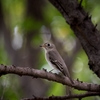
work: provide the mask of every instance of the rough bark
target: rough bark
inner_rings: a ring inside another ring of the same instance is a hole
[[[85,11],[81,5],[81,3],[78,3],[78,0],[49,0],[62,14],[64,17],[66,21],[70,26],[71,28],[74,32],[77,37],[80,41],[80,42],[88,57],[89,61],[89,68],[94,71],[94,72],[100,79],[100,36],[99,32],[93,24],[91,20],[91,18],[88,14],[86,11],[85,13]]]
[[[34,96],[34,98],[28,99],[30,98],[26,98],[20,100],[64,100],[78,98],[76,99],[80,100],[86,97],[95,96],[99,95],[100,93],[88,92],[87,93],[81,94],[68,95],[64,96],[57,96],[43,97],[38,97]]]
[[[93,92],[100,92],[100,85],[96,84],[83,82],[78,80],[73,80],[74,84],[72,84],[68,78],[68,77],[61,76],[56,74],[50,73],[52,72],[48,72],[45,70],[41,70],[33,69],[28,67],[22,68],[24,67],[19,67],[11,65],[12,66],[0,65],[0,74],[1,76],[7,74],[15,74],[21,76],[30,76],[34,79],[35,78],[39,78],[46,79],[52,81],[56,81],[54,82],[60,83],[64,85],[67,85],[71,87],[79,90],[83,90]]]

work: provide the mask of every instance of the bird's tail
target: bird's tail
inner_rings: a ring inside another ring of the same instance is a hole
[[[69,72],[67,71],[68,72],[63,71],[64,76],[67,76],[72,84],[74,84],[74,83],[71,77],[70,76]]]

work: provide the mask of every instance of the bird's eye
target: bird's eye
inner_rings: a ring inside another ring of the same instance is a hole
[[[49,42],[47,45],[48,46],[50,46]]]

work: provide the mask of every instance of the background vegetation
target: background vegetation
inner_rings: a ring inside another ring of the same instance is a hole
[[[47,63],[46,63],[43,52],[40,47],[38,46],[44,42],[51,41],[55,44],[58,50],[64,59],[68,67],[73,78],[73,79],[77,79],[87,82],[98,83],[100,82],[96,75],[91,71],[89,70],[88,65],[88,59],[79,42],[73,32],[65,21],[61,14],[46,0],[0,0],[0,64],[14,65],[18,66],[29,67],[37,69],[41,69],[45,68],[49,71],[51,69]],[[32,97],[32,95],[40,96],[61,95],[65,95],[66,93],[66,87],[60,84],[40,79],[33,79],[29,77],[21,77],[14,75],[7,75],[0,77],[0,98],[3,100],[8,100],[10,97],[10,100],[18,100],[24,97]],[[100,6],[100,0],[84,0],[82,4],[83,6],[90,15],[91,16],[92,14],[92,21],[94,24],[98,23],[97,29],[98,28],[99,30],[100,26],[99,22],[100,20],[100,16],[99,12]],[[87,98],[83,100],[96,100],[100,98],[96,97],[93,97],[91,98]],[[73,90],[73,92],[78,93],[82,92],[84,91],[79,91]]]

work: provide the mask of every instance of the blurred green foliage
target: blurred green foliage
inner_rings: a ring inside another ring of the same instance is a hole
[[[43,8],[43,12],[42,12],[44,20],[44,23],[43,21],[39,21],[34,18],[29,17],[25,18],[26,6],[26,0],[2,0],[2,6],[5,22],[8,28],[10,29],[12,35],[13,33],[14,27],[18,26],[19,28],[20,33],[23,33],[23,35],[29,31],[39,30],[40,33],[42,25],[46,25],[50,27],[52,31],[55,38],[61,40],[61,41],[64,40],[70,36],[76,39],[75,34],[74,36],[72,29],[71,31],[70,27],[65,21],[61,14],[48,2],[47,1],[45,5]],[[74,62],[72,70],[71,70],[73,74],[73,78],[75,79],[79,78],[77,79],[87,82],[99,83],[100,82],[99,80],[88,67],[88,59],[84,51],[81,49],[78,53]],[[0,78],[0,95],[6,100],[10,98],[10,100],[17,100],[22,97],[23,93],[18,91],[21,91],[20,84],[18,77],[10,75],[5,75]],[[88,12],[93,16],[92,19],[92,20],[94,24],[99,23],[100,19],[99,8],[100,10],[100,0],[83,0],[82,5],[86,10]],[[50,82],[50,89],[48,90],[46,95],[48,96],[53,95],[64,95],[66,90],[66,87],[61,84]],[[7,53],[7,50],[5,49],[3,37],[0,37],[0,64],[12,64],[12,63]],[[36,47],[38,47],[41,42],[41,35],[37,35],[34,37],[32,37],[31,46]],[[45,61],[43,53],[41,51],[41,55],[39,57],[39,62],[38,66],[42,67],[41,68],[45,65],[46,61]],[[94,100],[94,97],[90,98],[86,98],[82,100]],[[81,91],[74,90],[74,93],[81,93]],[[12,79],[13,77],[13,81],[12,83]],[[24,29],[24,33],[23,31]]]
[[[11,0],[2,0],[2,4],[3,12],[5,19],[6,24],[10,27],[8,28],[11,28],[12,31],[13,29],[16,25],[20,26],[23,21],[25,14],[25,12],[26,8],[25,10],[26,2],[25,1],[27,0],[13,0],[15,1]]]
[[[0,40],[0,64],[10,64],[11,61],[10,60],[5,49],[4,44],[3,46],[4,43],[2,37]]]

